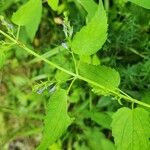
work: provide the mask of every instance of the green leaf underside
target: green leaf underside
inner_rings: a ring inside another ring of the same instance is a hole
[[[79,2],[87,12],[88,13],[87,18],[89,22],[93,17],[94,16],[96,11],[98,7],[98,5],[92,0],[78,0]]]
[[[12,19],[12,21],[16,24],[20,26],[25,26],[25,28],[27,32],[27,33],[31,40],[33,40],[34,37],[39,25],[41,19],[42,11],[42,1],[40,0],[36,0],[36,3],[35,0],[29,0],[29,1],[22,6],[21,6],[19,10],[13,14]]]
[[[111,129],[110,125],[112,120],[111,118],[107,113],[94,111],[89,111],[91,112],[86,112],[87,116],[88,117],[89,117],[95,122],[99,125],[103,127],[104,128]]]
[[[60,137],[71,123],[72,121],[72,119],[68,116],[67,111],[67,92],[65,90],[59,89],[51,96],[51,97],[47,106],[46,116],[45,116],[44,120],[44,124],[43,137],[41,142],[37,150],[45,150],[52,144],[57,140],[60,138]]]
[[[55,11],[58,9],[59,0],[48,0],[48,3],[51,8]]]
[[[136,108],[132,110],[124,107],[124,108],[119,109],[114,115],[113,117],[112,128],[112,135],[113,135],[115,139],[115,143],[117,147],[117,150],[149,150],[150,148],[150,140],[149,142],[150,134],[150,124],[149,113],[143,109],[141,108]]]
[[[81,55],[91,55],[97,52],[102,46],[105,42],[107,38],[107,27],[108,29],[106,13],[103,7],[102,3],[100,3],[96,12],[94,16],[91,20],[86,26],[82,27],[80,31],[76,33],[74,37],[73,38],[71,46],[74,52],[75,53]]]
[[[135,4],[145,8],[148,9],[150,9],[150,0],[127,0]]]
[[[79,68],[80,74],[84,77],[85,77],[95,82],[108,89],[115,90],[117,89],[120,83],[120,78],[119,74],[116,70],[109,67],[103,66],[99,66],[91,65],[83,63],[82,63]],[[105,92],[105,89],[100,89],[99,87],[91,86],[93,87],[95,92],[102,94],[106,92],[107,90]]]

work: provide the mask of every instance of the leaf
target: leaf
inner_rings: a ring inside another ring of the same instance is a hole
[[[65,90],[59,89],[51,96],[51,97],[47,106],[46,117],[45,115],[44,122],[44,126],[43,137],[41,142],[37,150],[46,150],[46,148],[47,148],[57,140],[60,138],[60,137],[71,123],[72,121],[72,119],[68,116],[67,111],[67,92]]]
[[[97,5],[93,0],[78,0],[78,1],[83,7],[87,12],[89,14],[87,16],[89,22],[93,17],[94,16],[98,6]]]
[[[103,127],[104,128],[111,129],[110,125],[112,120],[111,118],[107,113],[103,112],[93,111],[88,111],[90,112],[86,112],[86,117],[89,117],[99,125]]]
[[[150,122],[149,113],[143,109],[141,108],[136,108],[132,110],[128,108],[125,107],[120,109],[114,114],[113,118],[112,127],[112,133],[115,139],[115,143],[117,147],[117,150],[149,150],[150,148],[150,140],[149,142],[150,134]]]
[[[102,46],[105,42],[107,38],[107,27],[108,29],[106,13],[103,7],[102,2],[99,5],[97,10],[94,16],[91,20],[86,26],[82,27],[80,31],[76,33],[74,37],[73,38],[71,45],[73,52],[80,55],[91,55],[97,52]]]
[[[70,75],[66,74],[66,73],[59,70],[56,72],[55,78],[56,80],[59,84],[62,83],[67,82],[67,81],[70,77]]]
[[[27,32],[27,33],[31,40],[33,40],[34,37],[39,25],[41,19],[42,11],[42,0],[36,0],[36,3],[35,0],[29,0],[27,3],[22,6],[21,6],[19,10],[13,14],[12,19],[12,21],[16,24],[20,26],[25,26],[25,28]]]
[[[88,146],[90,149],[91,150],[115,150],[115,146],[114,145],[110,140],[106,139],[105,135],[101,132],[100,132],[98,128],[94,128],[90,129],[88,131],[88,129],[84,132],[86,136],[84,136],[88,138]]]
[[[89,79],[95,82],[104,87],[106,88],[104,89],[99,88],[101,87],[97,87],[92,85],[93,88],[94,86],[94,90],[96,93],[105,94],[107,93],[107,89],[114,90],[116,90],[120,83],[120,78],[119,74],[116,70],[109,67],[103,66],[96,66],[83,63],[80,66],[79,70],[81,75],[84,77]]]
[[[126,0],[129,1],[135,4],[145,8],[150,9],[150,0]]]
[[[101,62],[100,61],[98,56],[97,55],[93,55],[92,60],[92,64],[95,65],[100,65]]]
[[[61,146],[62,148],[61,144],[62,146],[61,141],[57,141],[59,142],[52,144],[49,148],[49,150],[62,150],[62,149]]]
[[[48,3],[51,8],[55,11],[58,9],[59,0],[48,0]]]

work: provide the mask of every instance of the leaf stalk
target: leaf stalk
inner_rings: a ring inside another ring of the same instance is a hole
[[[0,34],[1,34],[8,39],[16,44],[20,47],[24,49],[25,51],[34,56],[45,62],[53,67],[54,67],[74,77],[73,83],[76,79],[78,79],[82,80],[88,83],[98,87],[105,90],[109,91],[110,94],[114,96],[116,96],[121,99],[124,99],[133,103],[140,104],[138,105],[144,106],[150,108],[150,105],[146,103],[140,101],[131,97],[130,96],[119,89],[113,90],[107,88],[93,81],[78,74],[70,71],[52,62],[45,58],[41,55],[38,54],[32,50],[27,47],[22,43],[16,39],[12,37],[8,34],[4,32],[1,30],[0,29]]]

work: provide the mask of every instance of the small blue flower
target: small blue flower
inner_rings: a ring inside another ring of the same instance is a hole
[[[37,90],[37,94],[42,94],[46,88],[47,87],[43,87]]]
[[[56,86],[53,86],[49,91],[49,93],[53,93],[56,89]]]
[[[66,43],[62,43],[62,46],[66,49],[68,49],[68,47]]]
[[[13,29],[13,25],[12,24],[8,24],[7,26],[11,31]]]

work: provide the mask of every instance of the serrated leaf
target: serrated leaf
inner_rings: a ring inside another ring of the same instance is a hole
[[[103,95],[107,95],[106,92],[107,94],[107,89],[116,90],[118,87],[120,83],[120,78],[119,74],[116,70],[109,67],[103,66],[99,66],[91,65],[83,63],[82,63],[79,68],[80,73],[82,76],[87,78],[93,81],[106,88],[106,91],[105,89],[101,89],[98,87],[92,85],[92,86],[96,92],[101,94]]]
[[[21,6],[19,10],[13,14],[12,19],[12,21],[16,24],[21,26],[25,26],[25,28],[27,32],[27,33],[31,40],[33,40],[34,37],[39,25],[41,19],[42,11],[42,0],[36,0],[36,3],[35,0],[29,0],[29,1],[22,6]]]
[[[126,0],[129,1],[135,4],[145,8],[150,9],[150,0]]]
[[[56,73],[55,78],[56,80],[59,84],[62,83],[66,82],[70,77],[71,76],[63,72],[58,70]]]
[[[46,116],[45,116],[44,120],[44,124],[43,137],[41,142],[37,150],[45,150],[52,144],[57,140],[60,138],[60,137],[71,123],[72,121],[72,120],[67,113],[67,92],[65,90],[59,89],[51,96],[51,97],[47,106]]]
[[[75,53],[81,55],[91,55],[97,52],[102,46],[105,42],[107,38],[107,27],[108,29],[106,13],[103,7],[102,2],[99,5],[97,10],[94,16],[91,20],[86,26],[82,27],[80,31],[76,33],[74,37],[73,38],[71,46],[74,52]]]
[[[149,142],[150,134],[150,122],[149,113],[143,109],[142,108],[138,108],[132,109],[134,110],[125,107],[120,109],[114,114],[113,118],[112,127],[112,135],[113,135],[115,139],[115,143],[117,147],[117,150],[149,150],[150,148],[150,140]]]
[[[96,54],[91,56],[87,55],[81,55],[80,57],[80,61],[84,63],[95,65],[100,65],[100,61],[97,55]]]
[[[51,8],[55,11],[58,9],[59,0],[48,0],[48,3]]]
[[[88,13],[87,18],[89,22],[93,17],[94,16],[96,11],[98,7],[98,5],[92,0],[78,0],[78,1],[83,7],[87,12]]]

